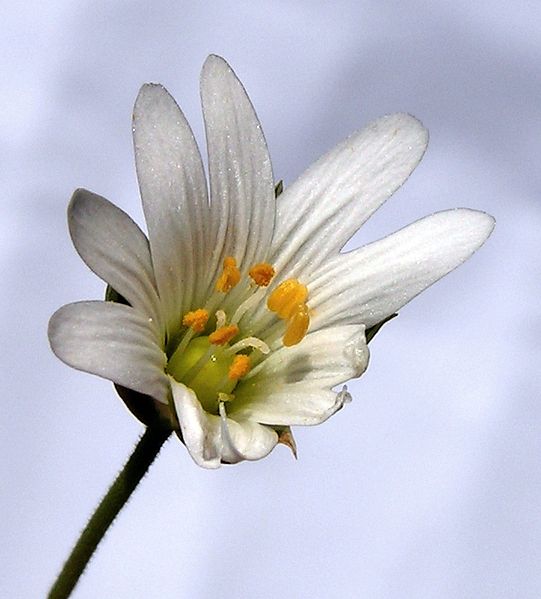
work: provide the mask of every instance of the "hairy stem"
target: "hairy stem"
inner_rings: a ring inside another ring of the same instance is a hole
[[[154,425],[147,428],[141,437],[128,461],[100,503],[80,536],[57,579],[49,592],[48,599],[65,599],[70,595],[98,545],[119,512],[126,503],[152,463],[170,434],[171,430],[160,425]]]

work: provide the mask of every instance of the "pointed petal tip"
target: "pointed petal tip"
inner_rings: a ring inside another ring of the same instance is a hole
[[[202,67],[201,76],[213,70],[216,72],[219,71],[228,72],[226,71],[231,71],[231,68],[227,61],[222,57],[216,54],[210,54],[206,59]]]
[[[72,206],[91,200],[105,200],[105,198],[85,188],[76,188],[72,194],[68,206],[68,212]]]
[[[155,82],[147,82],[142,85],[139,90],[138,95],[145,94],[160,93],[164,92],[164,91],[168,93],[166,89],[163,84]]]
[[[99,195],[84,188],[78,188],[74,190],[69,202],[67,210],[68,216],[68,221],[69,223],[77,211],[84,207],[87,203],[99,201],[108,202],[104,197]]]
[[[215,54],[211,54],[206,59],[202,67],[200,75],[200,88],[202,96],[206,91],[213,89],[216,84],[221,90],[228,85],[238,85],[244,90],[243,86],[233,69],[225,59]]]
[[[176,107],[176,103],[173,97],[163,85],[159,83],[144,83],[141,87],[135,100],[133,114],[134,119],[138,117],[142,111],[147,110],[158,102],[173,103]]]
[[[77,188],[73,192],[69,201],[67,210],[68,218],[68,222],[69,222],[74,211],[76,211],[81,202],[84,202],[86,197],[91,193],[87,190],[83,188]]]
[[[71,202],[82,196],[91,195],[94,193],[90,191],[85,188],[76,188],[72,194],[70,201]]]

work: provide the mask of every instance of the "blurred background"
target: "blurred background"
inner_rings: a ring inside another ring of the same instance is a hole
[[[52,356],[45,333],[49,316],[64,302],[103,297],[103,284],[80,261],[68,238],[65,210],[72,191],[81,185],[111,199],[142,224],[131,146],[131,107],[142,82],[161,82],[173,93],[203,144],[198,91],[199,69],[209,52],[224,55],[244,83],[263,123],[277,177],[290,184],[308,165],[345,136],[386,112],[408,111],[422,120],[432,135],[427,155],[406,185],[354,236],[354,246],[376,239],[433,211],[460,206],[486,210],[498,219],[495,234],[473,259],[415,300],[371,343],[372,363],[365,376],[349,385],[355,400],[323,426],[295,430],[300,460],[280,446],[267,459],[211,472],[195,467],[183,446],[172,438],[104,541],[74,594],[77,599],[173,597],[178,599],[311,598],[429,599],[536,598],[541,597],[541,509],[540,286],[541,172],[537,159],[541,134],[541,6],[538,2],[373,0],[325,2],[50,1],[45,4],[32,1],[2,5],[0,147],[0,239],[2,351],[1,396],[0,596],[14,598],[43,597],[84,524],[134,445],[143,427],[128,414],[108,382],[69,368]]]

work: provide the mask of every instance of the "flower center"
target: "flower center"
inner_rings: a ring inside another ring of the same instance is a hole
[[[215,313],[215,321],[211,320],[209,311],[241,282],[242,278],[235,259],[229,256],[224,259],[223,269],[215,284],[215,290],[205,305],[183,314],[180,341],[168,362],[167,371],[178,381],[183,383],[195,392],[204,409],[209,413],[218,414],[220,402],[234,400],[233,391],[239,382],[255,373],[271,350],[269,346],[292,346],[301,342],[308,330],[310,319],[307,303],[308,289],[296,279],[289,279],[282,282],[269,293],[267,289],[275,274],[274,268],[268,263],[256,264],[249,269],[249,283],[243,291],[239,286],[232,298],[233,307],[230,320],[224,310],[218,309]],[[264,329],[263,338],[251,336],[245,332],[254,329],[254,322],[248,315],[266,298],[267,311],[263,325],[255,328]]]
[[[200,336],[190,341],[184,351],[180,355],[177,351],[168,362],[168,371],[175,379],[193,389],[206,412],[217,413],[218,409],[218,393],[231,393],[236,384],[237,379],[230,379],[228,375],[233,362],[232,357],[224,348],[210,343],[208,336]]]

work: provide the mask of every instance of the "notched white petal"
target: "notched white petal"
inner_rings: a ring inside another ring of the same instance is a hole
[[[485,213],[468,209],[456,209],[437,213],[420,220],[383,239],[346,254],[338,255],[317,271],[309,285],[310,303],[314,315],[311,324],[312,331],[338,324],[363,324],[368,328],[380,322],[397,311],[422,291],[468,259],[486,240],[494,228],[494,219]]]
[[[285,189],[278,202],[278,210],[271,261],[287,277],[302,273],[306,275],[339,250],[380,205],[402,185],[423,156],[428,140],[427,131],[417,119],[407,114],[400,113],[383,117],[345,140],[311,166],[295,183]]]
[[[193,390],[169,376],[174,403],[184,442],[193,460],[201,467],[213,469],[219,468],[222,463],[237,463],[244,460],[258,460],[269,454],[278,441],[278,436],[275,431],[256,422],[241,421],[237,422],[227,417],[224,406],[220,403],[220,416],[209,414],[202,407]]]

